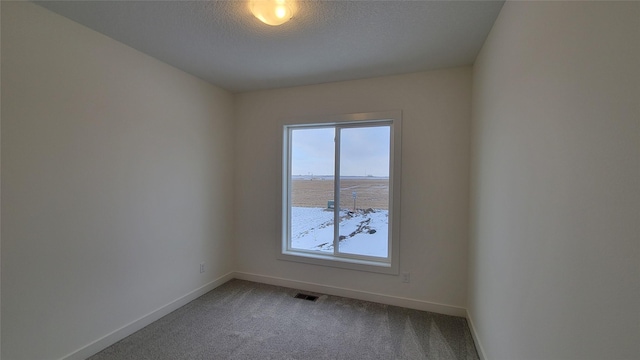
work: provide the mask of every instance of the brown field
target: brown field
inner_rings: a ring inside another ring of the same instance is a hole
[[[389,183],[388,179],[344,179],[340,181],[341,188],[340,192],[341,208],[353,208],[354,204],[352,192],[357,192],[356,208],[363,209],[371,208],[378,209],[388,209]],[[292,206],[299,207],[320,207],[327,208],[327,200],[333,200],[333,190],[334,184],[333,180],[328,180],[316,179],[312,180],[302,179],[294,179],[292,182]]]

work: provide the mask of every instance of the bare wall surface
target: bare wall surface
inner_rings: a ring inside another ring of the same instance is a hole
[[[58,359],[233,270],[232,237],[232,138],[233,98],[230,94],[31,3],[2,2],[2,275],[2,359]],[[205,274],[199,274],[199,263],[205,263]]]
[[[236,190],[236,251],[238,258],[237,271],[425,301],[466,308],[467,264],[470,95],[471,68],[463,67],[447,70],[241,94],[236,96],[235,168]],[[281,235],[282,121],[318,116],[402,109],[403,118],[402,141],[402,191],[400,261],[401,272],[411,272],[411,283],[406,284],[397,276],[303,264],[276,259]]]
[[[472,214],[471,229],[469,310],[487,360],[572,359],[640,359],[640,194],[640,71],[640,2],[506,2],[475,64],[473,77]]]

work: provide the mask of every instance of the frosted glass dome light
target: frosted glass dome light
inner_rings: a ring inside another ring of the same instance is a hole
[[[290,20],[293,16],[296,10],[295,2],[292,0],[250,0],[249,5],[250,9],[254,16],[266,24],[274,26],[280,25]]]

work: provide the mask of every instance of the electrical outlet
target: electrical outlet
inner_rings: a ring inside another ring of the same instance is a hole
[[[408,272],[403,272],[402,275],[402,282],[405,283],[409,283],[410,281],[410,273]]]
[[[204,263],[200,263],[200,273],[204,273],[205,271],[205,265]]]

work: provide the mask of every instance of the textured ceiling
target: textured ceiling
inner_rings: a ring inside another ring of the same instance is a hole
[[[176,67],[223,88],[235,92],[313,84],[405,73],[472,64],[502,6],[504,1],[298,1],[298,12],[290,22],[274,27],[263,24],[251,15],[246,1],[148,1],[40,1],[36,3]]]

